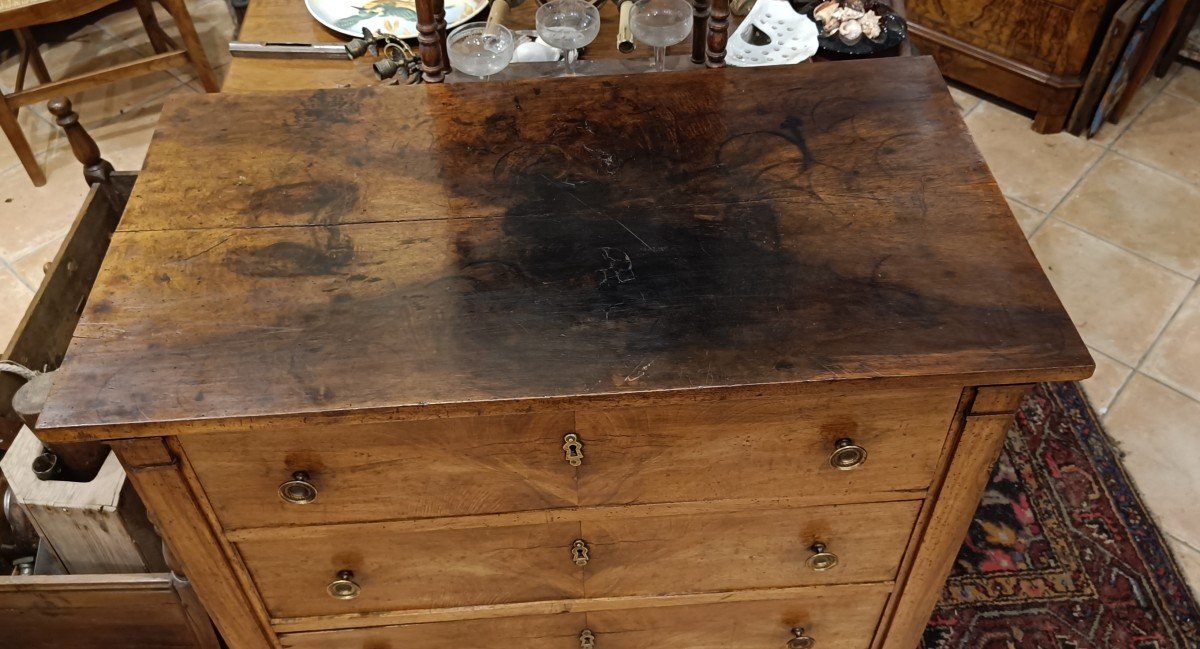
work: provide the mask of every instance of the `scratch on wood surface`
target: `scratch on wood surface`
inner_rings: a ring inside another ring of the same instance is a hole
[[[649,367],[653,364],[654,360],[653,359],[640,365],[624,377],[624,384],[631,384],[636,382],[643,377],[644,377]]]

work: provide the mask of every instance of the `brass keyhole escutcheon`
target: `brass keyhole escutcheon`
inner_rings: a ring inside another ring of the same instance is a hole
[[[810,551],[813,553],[806,561],[806,565],[815,572],[822,572],[830,570],[837,566],[839,562],[838,555],[828,552],[825,543],[817,542],[810,547]]]
[[[812,649],[815,645],[815,639],[809,636],[805,635],[805,629],[801,627],[791,629],[793,637],[786,645],[787,649]]]
[[[845,471],[857,469],[867,460],[867,451],[862,447],[857,445],[849,438],[843,438],[835,441],[835,449],[829,459],[829,464],[836,469]]]
[[[589,549],[585,541],[581,540],[576,540],[572,545],[571,551],[573,562],[578,566],[582,567],[587,565],[589,561]]]
[[[565,434],[563,448],[566,461],[573,467],[581,466],[584,457],[583,450],[583,444],[576,433]]]
[[[309,473],[302,471],[298,471],[292,474],[292,479],[281,484],[278,489],[278,493],[283,500],[291,504],[308,504],[314,502],[318,494],[316,487],[310,481]]]
[[[352,600],[359,596],[361,592],[361,588],[358,583],[354,581],[354,572],[347,570],[342,570],[337,573],[336,579],[327,586],[327,591],[330,596],[336,599],[343,600]]]
[[[581,632],[579,640],[580,640],[580,649],[595,649],[595,636],[592,631],[586,629]]]

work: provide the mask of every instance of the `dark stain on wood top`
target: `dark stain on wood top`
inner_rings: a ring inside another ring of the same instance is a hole
[[[1091,373],[1090,359],[969,137],[937,71],[928,59],[895,59],[770,69],[714,70],[628,77],[189,98],[168,105],[141,177],[42,420],[44,438],[154,434],[156,424],[207,419],[197,429],[319,413],[382,418],[466,415],[499,400],[512,410],[662,397],[662,392],[752,385],[761,393],[784,392],[815,382],[858,379],[945,380],[967,384],[1079,378]]]

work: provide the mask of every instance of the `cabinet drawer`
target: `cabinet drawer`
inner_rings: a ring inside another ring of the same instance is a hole
[[[574,613],[401,625],[361,629],[283,634],[280,641],[285,649],[378,649],[382,647],[410,647],[422,649],[460,649],[464,647],[491,647],[521,649],[580,649],[585,631],[594,639],[590,645],[598,649],[784,649],[795,636],[792,629],[800,629],[822,649],[868,649],[876,628],[889,590],[877,585],[831,587],[762,595],[777,599],[715,603],[658,605],[648,600],[640,603],[654,606]]]
[[[589,560],[585,568],[584,586],[587,597],[658,595],[893,580],[919,511],[920,501],[657,517],[583,522],[583,537],[589,546]],[[824,553],[809,565],[815,543],[825,544]],[[818,559],[829,561],[832,554],[837,564],[830,568],[818,563]]]
[[[728,499],[757,499],[790,496],[852,496],[856,501],[868,502],[872,493],[919,492],[929,487],[960,396],[959,389],[934,389],[870,392],[833,398],[775,399],[576,413],[576,429],[584,444],[585,460],[579,471],[580,505],[689,502]],[[844,471],[833,467],[829,461],[840,440],[850,440],[868,452],[860,467]]]
[[[584,613],[562,614],[401,625],[361,629],[284,634],[279,637],[283,649],[387,649],[391,648],[432,649],[579,649],[579,637],[586,624]]]
[[[582,597],[583,593],[582,569],[572,561],[571,546],[580,536],[579,523],[557,523],[541,525],[414,532],[386,532],[362,525],[332,527],[292,538],[242,541],[236,545],[271,615],[277,618],[482,605]],[[354,573],[350,579],[361,589],[354,599],[336,599],[327,590],[342,570]]]
[[[574,469],[563,460],[563,436],[574,428],[572,412],[347,426],[325,426],[239,433],[181,436],[180,442],[221,522],[228,529],[479,514],[573,506],[577,503]],[[277,490],[298,471],[304,471],[317,494],[309,504],[286,503]]]

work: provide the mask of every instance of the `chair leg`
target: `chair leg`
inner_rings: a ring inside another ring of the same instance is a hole
[[[39,51],[38,44],[31,31],[27,28],[21,28],[16,30],[17,38],[22,51],[28,53],[30,64],[36,77],[40,83],[50,83],[52,80],[44,61]]]
[[[39,187],[46,184],[46,178],[27,139],[19,125],[16,116],[2,96],[0,96],[0,129],[4,132],[34,185]]]
[[[163,53],[172,49],[157,19],[154,9],[149,0],[132,0],[144,28],[153,48],[156,53]]]
[[[206,92],[214,93],[219,91],[219,85],[203,48],[202,42],[196,30],[189,12],[183,0],[158,0],[173,17],[180,32],[184,47],[199,79]]]

